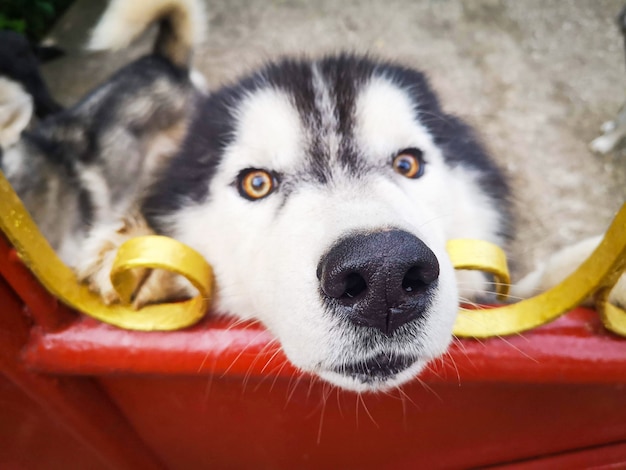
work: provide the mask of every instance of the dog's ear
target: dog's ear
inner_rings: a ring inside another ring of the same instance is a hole
[[[22,132],[28,125],[33,115],[33,102],[32,98],[18,83],[0,76],[0,147],[5,149],[14,144],[19,140]]]

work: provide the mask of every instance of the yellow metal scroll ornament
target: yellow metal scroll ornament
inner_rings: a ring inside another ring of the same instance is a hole
[[[213,288],[212,270],[199,253],[181,243],[167,237],[153,236],[133,238],[120,247],[111,275],[112,282],[125,304],[105,305],[98,296],[78,282],[74,274],[57,256],[40,232],[6,179],[0,171],[0,229],[8,238],[21,258],[43,286],[61,301],[78,310],[99,320],[122,328],[138,330],[171,330],[183,328],[196,322],[204,315],[210,302]],[[595,298],[598,310],[606,327],[616,333],[626,336],[626,312],[608,303],[608,294],[626,267],[626,205],[621,209],[600,245],[588,260],[575,272],[559,285],[540,295],[518,303],[485,310],[461,310],[453,331],[457,336],[484,337],[516,333],[530,329],[553,320],[591,296]],[[135,286],[135,277],[131,274],[134,268],[155,268],[166,269],[184,276],[197,288],[199,295],[189,301],[151,305],[135,310],[128,303]],[[487,271],[495,277],[499,298],[506,298],[510,281],[504,253],[500,248],[490,243],[478,240],[451,240],[447,246],[454,268]]]
[[[188,301],[145,306],[137,311],[127,304],[104,305],[100,297],[78,282],[72,270],[61,261],[41,233],[2,173],[0,171],[0,230],[5,234],[23,261],[43,286],[52,294],[67,305],[99,320],[125,329],[142,330],[170,330],[179,329],[196,323],[206,313],[212,294],[212,272],[210,267],[199,253],[177,241],[170,238],[158,236],[148,236],[130,240],[120,248],[112,273],[112,280],[122,298],[128,301],[135,284],[131,271],[135,267],[168,269],[186,277],[200,294]]]
[[[512,304],[491,309],[475,310],[461,309],[454,328],[454,334],[461,337],[485,337],[518,333],[542,325],[551,321],[590,298],[595,300],[596,308],[606,328],[619,335],[626,336],[626,311],[608,302],[609,293],[626,269],[626,204],[624,204],[613,221],[600,244],[588,259],[583,262],[577,270],[556,286],[537,296]],[[481,255],[489,260],[487,269],[482,269],[483,261],[474,259],[473,240],[452,240],[454,248],[450,253],[453,265],[459,267],[483,270],[493,273],[497,278],[506,279],[497,271],[505,271],[506,267],[495,247],[486,245],[481,248]],[[495,250],[494,254],[485,253],[484,250]]]

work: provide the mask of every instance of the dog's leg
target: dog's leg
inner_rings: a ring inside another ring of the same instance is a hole
[[[110,304],[119,302],[119,297],[112,285],[110,278],[110,273],[119,247],[126,241],[135,237],[153,234],[152,230],[141,215],[135,213],[123,219],[110,224],[102,224],[92,230],[84,243],[81,252],[81,258],[74,263],[74,269],[80,281],[86,283],[90,290],[100,295],[105,303]],[[135,273],[137,281],[137,286],[133,296],[133,307],[138,308],[147,304],[160,302],[168,300],[192,297],[196,292],[186,279],[169,271],[154,269],[137,269]]]
[[[557,252],[535,270],[513,285],[511,290],[513,295],[522,299],[534,296],[558,284],[577,269],[592,253],[601,241],[602,237],[598,236],[582,241]],[[620,279],[613,289],[609,298],[610,302],[626,307],[626,273]]]
[[[604,154],[611,152],[619,143],[623,139],[626,134],[626,129],[613,128],[614,130],[601,136],[596,138],[590,143],[590,147],[592,151],[597,153]]]
[[[591,150],[597,153],[604,154],[608,153],[615,149],[620,142],[626,135],[626,104],[620,110],[615,120],[605,122],[601,128],[603,134],[592,141],[590,145]]]

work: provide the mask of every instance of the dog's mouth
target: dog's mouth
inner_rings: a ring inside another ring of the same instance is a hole
[[[359,382],[364,385],[370,385],[379,384],[388,381],[415,364],[418,358],[407,355],[396,355],[378,354],[377,356],[361,361],[339,365],[332,370],[338,375],[346,376]]]

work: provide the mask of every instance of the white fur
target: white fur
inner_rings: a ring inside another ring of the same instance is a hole
[[[0,147],[7,149],[15,144],[20,138],[21,133],[28,125],[32,117],[34,108],[32,98],[23,88],[20,84],[5,77],[0,77]]]
[[[89,50],[118,50],[126,47],[153,22],[170,11],[176,10],[179,19],[185,25],[179,29],[184,36],[183,40],[191,46],[201,43],[205,39],[207,24],[203,2],[196,0],[112,0],[104,14],[94,29],[88,46]]]

